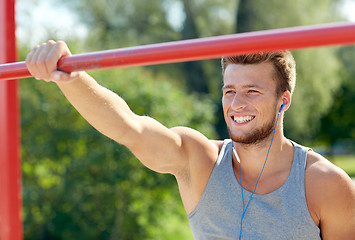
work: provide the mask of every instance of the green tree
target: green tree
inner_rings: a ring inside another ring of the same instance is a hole
[[[317,139],[320,145],[325,145],[329,147],[336,144],[342,144],[350,150],[354,151],[355,129],[355,117],[352,113],[354,108],[355,96],[355,85],[354,81],[355,71],[354,63],[355,55],[355,46],[348,46],[339,49],[338,53],[344,70],[339,73],[343,80],[342,86],[335,94],[335,99],[328,113],[322,117],[320,129]]]
[[[184,232],[188,227],[175,182],[172,176],[156,174],[142,166],[127,149],[104,137],[86,123],[67,102],[54,85],[22,79],[21,85],[23,164],[25,239],[187,239],[192,237]],[[88,37],[68,44],[78,52],[132,46],[190,38],[227,34],[237,32],[322,23],[337,20],[339,15],[337,0],[295,1],[227,0],[159,0],[151,1],[129,0],[115,1],[109,0],[97,1],[80,0],[66,2],[73,7],[90,30]],[[137,68],[92,72],[105,85],[123,96],[136,113],[150,115],[169,127],[179,125],[191,126],[212,138],[218,132],[220,137],[227,137],[223,116],[220,106],[220,96],[221,78],[219,60],[210,60],[197,63],[191,68],[184,67],[183,63]],[[339,74],[341,68],[334,48],[294,51],[298,67],[298,82],[292,108],[286,114],[286,128],[288,136],[297,140],[313,139],[320,118],[329,110],[333,97],[340,85],[340,80],[344,75]],[[179,3],[184,17],[180,28],[171,24],[169,17],[170,7]],[[57,38],[53,28],[48,38]],[[219,121],[215,130],[213,125],[218,117]],[[190,78],[190,72],[199,73]],[[186,79],[195,83],[188,84]]]
[[[157,174],[147,169],[139,163],[126,148],[115,143],[102,135],[86,123],[64,98],[55,85],[26,79],[21,81],[22,131],[22,144],[25,233],[25,239],[160,239],[158,235],[172,221],[176,226],[169,226],[164,234],[171,239],[179,236],[185,239],[191,235],[188,226],[173,176]],[[149,71],[139,68],[132,69],[103,71],[93,73],[105,86],[118,92],[128,103],[137,114],[149,115],[159,120],[168,127],[183,125],[197,129],[211,137],[216,136],[213,129],[214,107],[210,100],[200,98],[193,94],[187,95],[182,88],[164,80],[165,76],[153,76]]]
[[[343,78],[339,74],[341,67],[336,54],[336,48],[320,48],[294,51],[294,56],[297,63],[297,79],[296,90],[293,97],[293,102],[285,117],[285,129],[288,136],[298,141],[312,141],[318,131],[321,117],[326,114],[332,104],[335,92],[339,89]],[[324,23],[337,21],[341,19],[340,8],[342,1],[338,0],[324,0],[308,1],[304,0],[294,1],[284,1],[272,0],[268,1],[256,0],[240,0],[237,11],[237,17],[236,30],[240,32],[289,27]]]
[[[106,0],[99,1],[82,0],[78,1],[67,1],[68,5],[75,9],[83,23],[87,25],[90,31],[87,40],[87,47],[98,49],[105,49],[132,46],[164,41],[164,42],[177,39],[178,36],[169,23],[168,24],[165,8],[166,7],[165,0],[157,0],[148,2],[144,2],[137,0],[124,0],[120,1]]]
[[[185,76],[188,89],[198,92],[203,93],[208,93],[208,83],[206,79],[205,73],[203,69],[203,65],[201,61],[194,61],[190,62],[186,62],[182,64],[185,70],[186,76]],[[197,30],[196,18],[194,17],[196,10],[194,5],[192,1],[188,0],[183,0],[184,9],[185,13],[185,19],[181,33],[183,39],[191,39],[198,38],[199,34]]]

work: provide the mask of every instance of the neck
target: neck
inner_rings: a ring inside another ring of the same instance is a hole
[[[261,170],[264,164],[266,157],[272,138],[272,134],[262,141],[255,144],[243,144],[234,142],[234,147],[238,154],[241,162],[242,170],[242,175],[246,177],[250,177],[252,179],[259,176]],[[282,153],[285,146],[289,144],[286,138],[284,137],[281,129],[277,127],[270,151],[268,156],[267,163],[264,170],[263,175],[265,175],[273,169],[276,169],[279,164],[280,156]],[[239,164],[234,164],[237,170],[239,170]],[[234,163],[237,163],[235,156],[233,156]]]

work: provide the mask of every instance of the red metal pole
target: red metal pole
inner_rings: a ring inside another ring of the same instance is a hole
[[[23,232],[21,212],[22,208],[21,193],[21,173],[20,160],[19,115],[18,86],[18,80],[14,81],[1,81],[0,84],[0,192],[0,240],[19,240],[23,239]],[[16,61],[17,57],[15,35],[15,19],[14,14],[15,0],[0,0],[0,63]]]
[[[301,48],[351,44],[355,43],[355,23],[339,23],[335,24],[330,24],[302,27],[297,27],[229,35],[197,39],[179,41],[110,50],[74,55],[70,57],[62,59],[58,64],[58,68],[67,72],[105,68],[132,66],[157,64],[218,58],[222,56],[281,50],[288,49],[292,50]],[[31,77],[24,62],[20,62],[4,65],[0,65],[0,80],[18,78]]]

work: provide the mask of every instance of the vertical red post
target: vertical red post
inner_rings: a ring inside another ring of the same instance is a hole
[[[21,213],[22,209],[21,190],[20,143],[19,105],[18,94],[18,80],[12,81],[4,81],[0,82],[0,240],[18,240],[23,239],[22,217]],[[15,31],[15,0],[0,0],[0,63],[4,63],[17,61],[17,57]]]

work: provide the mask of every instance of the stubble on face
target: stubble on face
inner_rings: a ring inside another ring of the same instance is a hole
[[[255,145],[260,143],[265,139],[269,137],[273,132],[275,125],[274,127],[276,120],[276,116],[274,116],[272,120],[261,127],[253,130],[248,134],[244,136],[237,136],[233,135],[229,127],[226,128],[228,128],[228,132],[230,137],[234,142],[243,144],[248,145]]]

